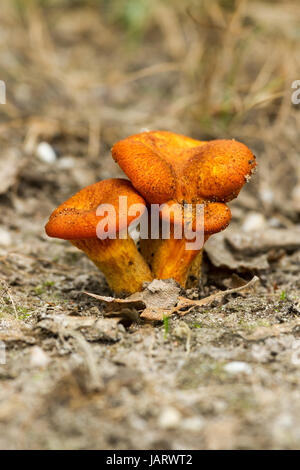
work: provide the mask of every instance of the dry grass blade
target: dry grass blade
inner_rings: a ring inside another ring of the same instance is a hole
[[[4,280],[0,280],[0,284],[2,285],[4,290],[6,291],[12,305],[15,315],[16,320],[18,320],[18,315],[15,303],[13,297],[11,293],[8,285]]]

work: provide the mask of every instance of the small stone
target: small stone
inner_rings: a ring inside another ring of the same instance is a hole
[[[262,200],[265,204],[272,204],[274,200],[274,194],[272,190],[268,188],[265,188],[260,191],[260,196]]]
[[[31,351],[30,361],[30,365],[33,367],[37,367],[41,368],[45,367],[49,364],[50,360],[50,359],[46,353],[39,347],[38,346],[34,346]]]
[[[250,212],[246,217],[242,226],[242,229],[247,232],[258,230],[263,228],[266,224],[266,220],[262,214],[255,212]]]
[[[248,374],[248,375],[252,373],[252,369],[250,365],[244,362],[240,361],[232,361],[224,366],[224,370],[228,373],[233,375],[243,373]]]
[[[181,429],[192,432],[197,432],[204,428],[204,420],[202,417],[198,416],[194,416],[194,417],[187,418],[183,420],[180,427],[181,427]]]
[[[278,228],[282,227],[282,224],[280,220],[276,217],[271,217],[268,221],[268,225],[273,228]]]
[[[60,158],[58,163],[58,167],[61,169],[71,169],[75,167],[75,163],[76,163],[74,158],[70,156],[66,156],[61,158]]]
[[[37,147],[36,153],[37,153],[38,158],[42,161],[46,163],[51,164],[55,163],[55,162],[57,158],[56,154],[53,148],[49,143],[45,142],[41,142]]]
[[[0,246],[4,246],[7,247],[11,245],[12,241],[11,234],[6,230],[2,228],[0,228]]]
[[[161,428],[166,429],[170,429],[175,428],[179,425],[181,418],[179,411],[172,407],[166,407],[162,412],[159,418],[158,423]]]
[[[268,361],[269,359],[270,351],[264,346],[260,344],[254,344],[251,351],[251,354],[254,360],[258,362],[262,362],[263,363]]]

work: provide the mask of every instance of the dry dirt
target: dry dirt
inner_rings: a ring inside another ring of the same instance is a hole
[[[29,2],[2,0],[0,26],[0,77],[7,85],[7,105],[0,105],[0,340],[6,349],[6,364],[0,365],[0,449],[249,449],[300,448],[300,167],[299,142],[300,108],[290,103],[292,81],[299,78],[299,2],[228,1],[202,2],[139,1],[131,0],[120,9],[120,1],[75,2]],[[186,317],[172,316],[168,323],[139,321],[130,325],[105,316],[102,304],[82,292],[112,295],[101,273],[69,243],[46,238],[43,227],[52,209],[82,187],[103,178],[122,175],[109,155],[114,142],[143,128],[172,130],[198,138],[235,137],[245,142],[256,154],[259,166],[255,176],[232,205],[233,226],[207,244],[201,286],[181,293],[192,299],[202,298],[216,291],[235,287],[257,275],[261,281],[250,289],[229,296],[207,307],[195,308]],[[38,144],[48,142],[55,151],[56,159],[48,163]]]

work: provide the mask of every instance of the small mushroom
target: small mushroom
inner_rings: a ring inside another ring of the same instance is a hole
[[[191,204],[193,208],[198,204],[204,204],[204,224],[202,228],[205,242],[209,236],[226,228],[230,221],[230,211],[225,203],[234,199],[250,176],[256,165],[254,154],[243,144],[234,140],[216,140],[207,142],[199,141],[180,135],[165,131],[150,131],[131,136],[115,144],[112,150],[113,157],[130,179],[133,185],[149,204],[164,204],[160,213],[162,222],[164,220],[166,207],[177,204],[182,214],[185,204]],[[201,262],[201,250],[186,250],[186,238],[175,239],[174,233],[175,223],[169,240],[141,240],[141,249],[142,253],[150,265],[154,276],[158,278],[167,278],[172,277],[185,287],[191,269],[196,273]],[[193,214],[192,221],[194,229],[195,219]]]
[[[128,210],[133,204],[137,204],[141,215],[146,209],[145,201],[136,191],[128,180],[122,179],[109,179],[91,185],[83,189],[59,206],[51,215],[45,228],[48,236],[68,240],[87,255],[91,260],[105,275],[109,285],[116,293],[124,292],[133,293],[142,289],[142,285],[146,281],[150,282],[153,278],[149,267],[137,249],[134,242],[128,233],[129,225],[137,218],[136,214],[130,215]],[[125,212],[120,209],[120,195],[127,199]],[[103,239],[99,239],[99,222],[105,231]],[[96,210],[103,205],[103,213]]]

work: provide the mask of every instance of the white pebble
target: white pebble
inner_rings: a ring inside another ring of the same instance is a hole
[[[265,226],[266,222],[266,220],[262,214],[255,212],[250,212],[246,217],[242,226],[242,228],[245,232],[249,232],[254,231],[261,229]]]
[[[181,418],[179,411],[172,407],[166,407],[162,412],[159,418],[158,423],[161,428],[168,429],[176,428],[179,425]]]
[[[265,188],[260,191],[260,196],[263,202],[267,204],[272,204],[272,203],[274,200],[274,195],[273,191],[267,188]]]
[[[200,431],[204,426],[204,420],[202,417],[196,416],[194,417],[187,418],[183,420],[180,427],[185,430],[187,431],[194,432]]]
[[[45,142],[41,142],[37,147],[36,153],[37,153],[38,158],[42,161],[46,163],[51,164],[55,163],[55,162],[57,158],[56,154],[53,148],[49,143]]]
[[[49,364],[50,360],[48,356],[40,347],[36,346],[32,348],[31,353],[30,359],[30,363],[32,367],[41,367],[41,368],[45,367]]]
[[[241,373],[250,374],[252,373],[252,369],[250,365],[244,362],[238,361],[234,361],[225,365],[224,368],[225,371],[230,374],[237,374]]]
[[[271,217],[268,221],[268,225],[273,228],[280,228],[280,227],[282,224],[280,220],[276,217]]]
[[[59,165],[58,163],[59,168],[64,169],[70,169],[75,167],[75,160],[73,157],[69,156],[65,156],[65,157],[59,159]]]
[[[3,246],[7,247],[12,244],[11,234],[6,230],[2,228],[0,228],[0,245]]]

